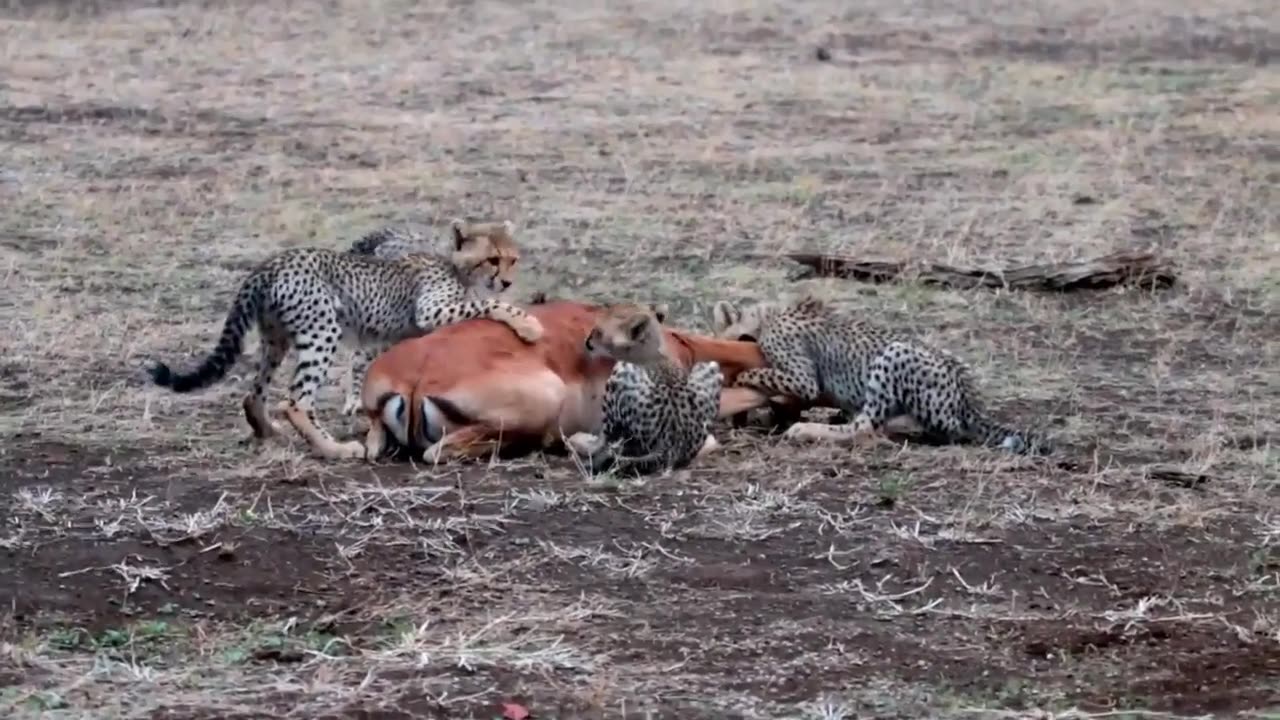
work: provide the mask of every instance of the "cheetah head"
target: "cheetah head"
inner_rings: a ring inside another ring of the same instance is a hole
[[[451,229],[453,250],[451,260],[456,270],[469,288],[489,294],[499,294],[512,286],[516,276],[516,266],[520,252],[513,236],[514,227],[511,221],[470,223],[460,219],[454,219],[451,223]]]
[[[718,338],[743,341],[757,341],[763,321],[771,306],[765,303],[760,303],[744,308],[727,301],[719,301],[712,308],[712,323],[713,331]]]
[[[668,314],[667,304],[634,304],[626,303],[607,307],[586,338],[584,348],[588,356],[609,358],[639,364],[653,361],[663,356],[665,347],[662,326]]]

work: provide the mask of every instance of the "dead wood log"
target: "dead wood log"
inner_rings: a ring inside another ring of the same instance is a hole
[[[1152,467],[1147,470],[1148,477],[1159,480],[1171,485],[1186,488],[1197,488],[1211,480],[1209,475],[1201,473],[1194,473],[1174,468],[1164,467]]]
[[[1150,252],[1121,251],[1086,260],[1030,265],[1004,270],[955,267],[933,262],[920,263],[862,260],[845,256],[805,253],[788,253],[787,258],[808,268],[801,276],[839,277],[874,283],[897,282],[912,282],[958,289],[989,288],[1066,292],[1129,285],[1152,290],[1170,287],[1176,282],[1176,277],[1168,261]]]

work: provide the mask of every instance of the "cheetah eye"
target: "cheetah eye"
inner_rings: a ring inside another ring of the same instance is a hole
[[[501,262],[499,258],[493,257],[487,260],[488,264],[494,267],[499,267]]]

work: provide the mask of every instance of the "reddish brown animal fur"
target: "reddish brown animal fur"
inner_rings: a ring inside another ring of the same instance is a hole
[[[484,456],[503,446],[533,442],[544,447],[578,432],[598,433],[601,422],[603,389],[614,361],[586,356],[584,341],[603,308],[576,302],[558,301],[526,308],[544,327],[543,337],[533,344],[524,343],[499,322],[476,318],[440,328],[429,335],[403,341],[384,352],[369,367],[361,401],[372,425],[366,443],[366,457],[378,457],[386,443],[385,433],[390,432],[403,444],[419,449],[434,445],[433,457]],[[766,365],[755,343],[718,339],[664,327],[667,354],[687,368],[694,362],[713,360],[720,364],[726,382],[721,397],[721,418],[766,404],[766,397],[750,389],[728,387],[741,371]]]

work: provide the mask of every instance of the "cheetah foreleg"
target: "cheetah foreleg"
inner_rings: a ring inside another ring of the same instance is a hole
[[[819,385],[814,374],[803,371],[771,367],[749,369],[738,375],[735,385],[748,387],[769,395],[780,395],[789,396],[806,403],[815,403],[819,395]]]
[[[415,324],[420,332],[424,334],[429,333],[442,326],[470,319],[483,317],[502,322],[510,327],[520,339],[528,343],[534,343],[543,336],[543,327],[537,319],[523,310],[509,303],[491,298],[477,302],[467,302],[439,305],[429,297],[419,299],[415,313]]]
[[[284,400],[278,406],[290,423],[298,433],[319,456],[328,459],[365,459],[367,455],[365,445],[358,441],[338,442],[330,434],[315,423],[314,413],[308,401]]]
[[[575,455],[580,458],[589,458],[602,450],[608,444],[602,436],[584,432],[578,432],[564,440],[566,447]],[[551,441],[549,432],[548,436],[544,438],[544,446],[549,445]]]
[[[868,448],[892,443],[887,437],[867,426],[859,427],[856,423],[852,425],[835,425],[826,423],[806,422],[798,422],[789,427],[783,435],[784,439],[791,441],[851,443],[858,447]]]
[[[605,436],[579,432],[566,439],[565,444],[574,455],[581,461],[585,461],[592,474],[597,474],[610,469],[615,466],[619,458]]]
[[[353,352],[351,368],[349,374],[349,384],[342,412],[345,415],[354,415],[362,408],[362,393],[364,381],[369,366],[376,357],[386,348],[382,345],[357,347]]]
[[[616,474],[625,474],[646,475],[670,467],[666,453],[660,452],[654,452],[643,455],[635,456],[625,456],[613,453],[607,453],[608,461],[595,462],[593,457],[593,472],[599,472],[609,469],[613,470]],[[596,458],[603,458],[607,455],[597,455]]]
[[[617,452],[616,448],[603,436],[579,432],[566,439],[566,445],[579,459],[586,460],[589,468],[593,475],[612,470],[617,473],[630,472],[645,474],[661,467],[665,464],[665,454],[660,452],[649,453],[641,456],[625,456]]]
[[[485,302],[485,316],[504,323],[509,326],[521,340],[527,343],[534,343],[543,336],[543,327],[537,319],[525,311],[509,303],[491,299]]]

